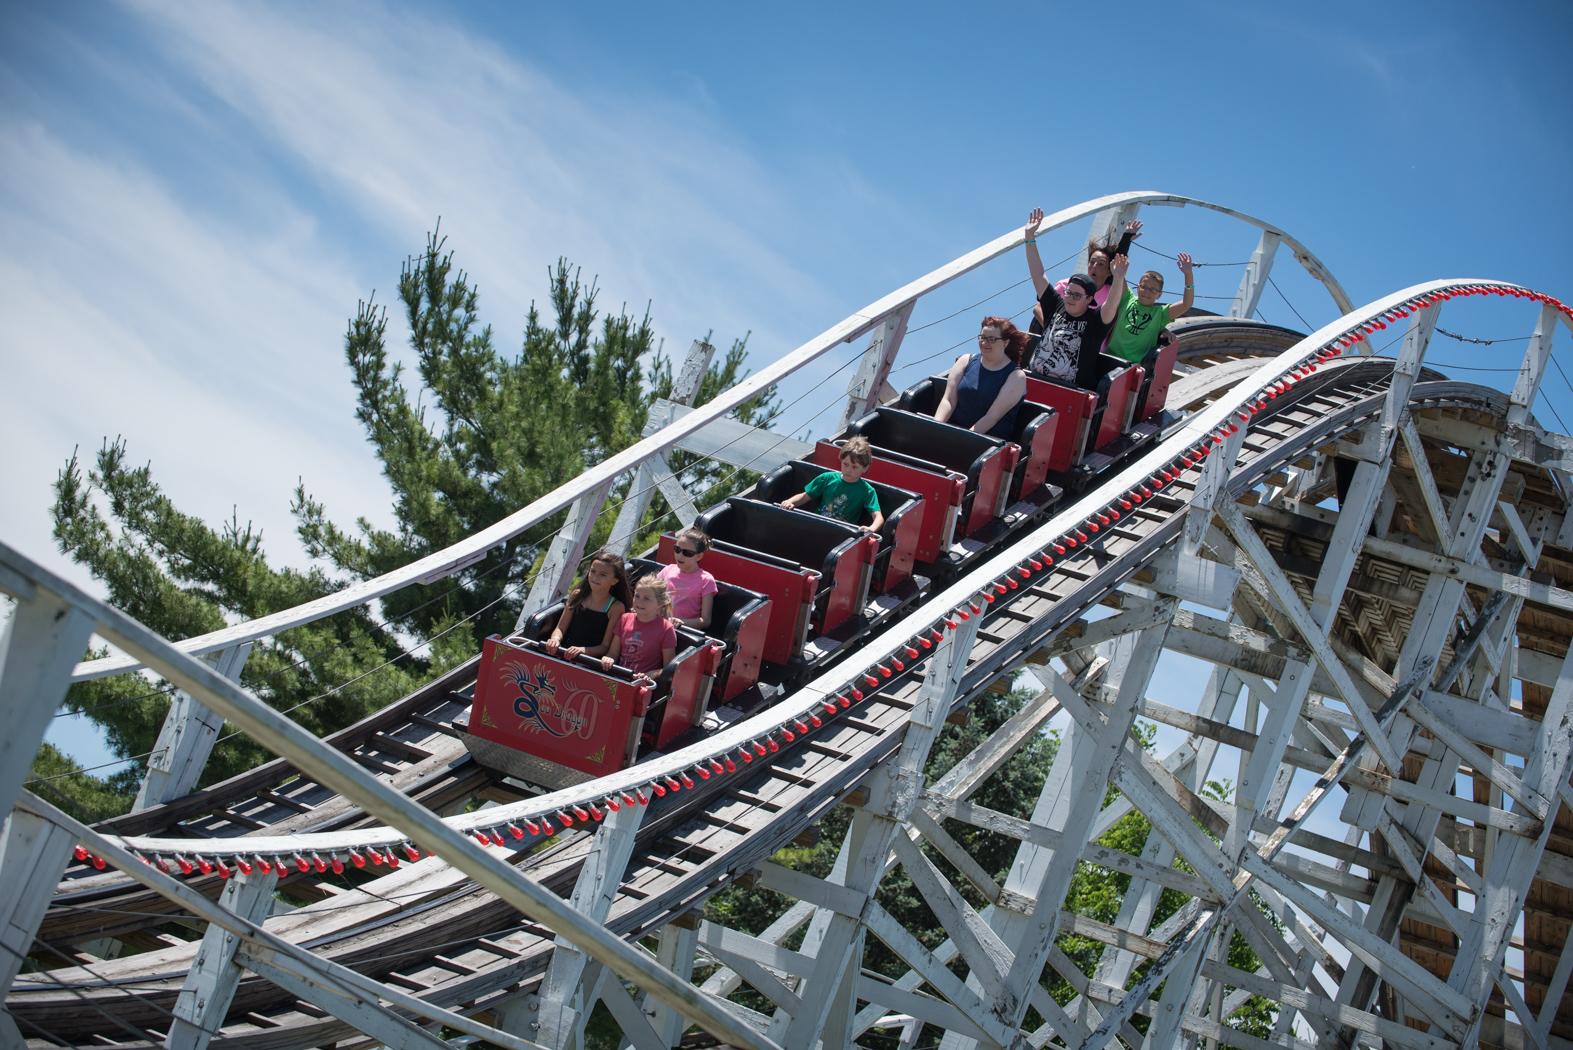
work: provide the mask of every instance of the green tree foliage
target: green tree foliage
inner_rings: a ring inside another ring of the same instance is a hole
[[[151,465],[130,465],[125,440],[107,441],[89,467],[73,455],[58,475],[52,512],[58,546],[104,583],[110,601],[169,638],[190,637],[319,598],[457,542],[553,490],[640,437],[653,401],[672,392],[672,366],[656,343],[649,313],[601,313],[598,289],[562,259],[549,272],[545,307],[529,307],[518,352],[503,353],[479,317],[479,293],[435,232],[402,267],[398,290],[413,377],[388,348],[388,311],[366,300],[349,320],[343,342],[359,418],[391,489],[394,528],[377,528],[364,516],[348,527],[336,524],[302,481],[292,497],[297,530],[314,562],[305,569],[269,565],[261,533],[235,516],[216,527],[180,511],[155,482]],[[514,622],[525,576],[557,524],[548,520],[455,576],[388,596],[377,610],[350,611],[257,643],[243,671],[243,685],[322,736],[377,710],[473,653],[484,635]],[[79,770],[57,751],[40,753],[34,784],[77,815],[101,817],[128,807],[170,702],[165,684],[137,674],[77,684],[66,701],[104,730],[111,749],[129,765],[102,779]],[[241,772],[268,757],[241,735],[222,739],[206,769],[203,784]],[[746,341],[739,339],[702,380],[698,403],[735,384],[742,375]],[[682,480],[694,492],[722,480],[713,464],[693,464]],[[762,426],[774,417],[774,402],[767,397],[744,407],[739,417]],[[622,493],[615,493],[592,540],[605,536]],[[674,525],[653,512],[645,519],[650,531]]]

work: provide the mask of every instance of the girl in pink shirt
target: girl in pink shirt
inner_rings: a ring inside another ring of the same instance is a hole
[[[674,619],[683,625],[703,630],[709,627],[712,614],[713,598],[719,591],[714,577],[700,567],[700,561],[710,545],[709,537],[703,531],[688,527],[675,536],[675,563],[663,567],[658,574],[666,583],[671,595]]]
[[[640,579],[634,591],[632,612],[625,613],[620,619],[606,655],[602,657],[602,668],[608,671],[620,661],[639,678],[650,679],[676,656],[676,625],[669,617],[672,607],[666,584],[658,575],[652,574]]]

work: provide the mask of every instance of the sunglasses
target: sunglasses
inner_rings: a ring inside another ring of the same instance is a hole
[[[675,554],[686,557],[696,557],[704,552],[700,550],[681,547],[675,547]]]

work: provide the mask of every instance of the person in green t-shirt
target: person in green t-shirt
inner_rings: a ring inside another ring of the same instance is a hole
[[[790,508],[802,507],[814,501],[819,514],[849,522],[870,531],[878,531],[885,523],[873,485],[862,479],[872,462],[871,446],[866,437],[857,436],[847,440],[839,451],[840,471],[828,470],[810,481],[803,492],[782,501],[780,505]],[[871,524],[861,524],[865,513],[871,517]]]
[[[1186,313],[1194,303],[1193,263],[1188,253],[1182,252],[1178,255],[1178,265],[1185,279],[1183,300],[1174,304],[1159,304],[1158,299],[1163,290],[1163,276],[1156,271],[1146,271],[1138,281],[1134,297],[1128,287],[1119,288],[1120,302],[1105,352],[1132,363],[1139,363],[1157,348],[1161,332],[1168,323]]]

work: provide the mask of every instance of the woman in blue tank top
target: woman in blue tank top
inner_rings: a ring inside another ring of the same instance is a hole
[[[1026,395],[1026,375],[1016,364],[1030,339],[1006,318],[991,315],[983,320],[978,337],[978,353],[965,355],[957,359],[949,373],[944,395],[934,414],[937,420],[1006,440],[1014,439],[1020,405]]]

